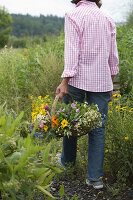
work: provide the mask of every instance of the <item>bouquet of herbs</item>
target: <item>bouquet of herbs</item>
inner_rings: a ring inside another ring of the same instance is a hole
[[[36,124],[37,130],[38,131],[42,132],[43,134],[47,134],[52,133],[53,135],[61,137],[66,136],[81,136],[86,134],[90,132],[92,129],[97,128],[101,126],[101,115],[98,109],[97,105],[89,105],[85,102],[86,103],[79,103],[75,101],[72,102],[68,104],[63,103],[59,102],[57,96],[55,99],[53,103],[49,96],[42,97],[40,96],[37,98],[32,98],[32,124]]]

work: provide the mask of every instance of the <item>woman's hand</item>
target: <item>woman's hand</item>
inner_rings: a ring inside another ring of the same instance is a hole
[[[60,100],[62,99],[65,94],[68,94],[68,82],[70,78],[64,78],[58,87],[57,86],[56,92],[56,96],[58,96]]]

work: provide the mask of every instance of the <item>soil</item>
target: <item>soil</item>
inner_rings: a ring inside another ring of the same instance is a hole
[[[63,200],[67,200],[74,196],[75,193],[78,197],[78,200],[133,200],[133,190],[130,188],[126,188],[126,190],[125,191],[121,191],[121,193],[116,196],[118,197],[113,196],[112,192],[108,189],[112,186],[108,184],[110,183],[106,183],[104,189],[98,190],[96,190],[92,187],[87,186],[85,183],[85,181],[83,182],[79,179],[75,180],[71,180],[70,177],[65,177],[62,179],[58,180],[54,180],[53,185],[52,183],[51,191],[53,195],[57,197],[57,199],[61,199],[59,197],[59,193],[60,185],[64,185],[65,191],[65,193],[67,197],[64,197]]]
[[[98,190],[96,190],[92,187],[90,187],[85,184],[85,180],[83,180],[82,174],[81,177],[78,171],[78,174],[68,174],[63,173],[59,178],[55,178],[51,186],[51,191],[50,191],[54,197],[55,196],[58,200],[76,200],[76,198],[74,199],[71,198],[75,195],[76,195],[78,200],[133,200],[133,188],[128,188],[130,187],[125,188],[125,190],[120,192],[112,190],[113,182],[114,180],[111,178],[107,179],[104,179],[104,189]],[[64,198],[60,198],[59,194],[60,186],[64,184],[65,196],[62,197]],[[39,198],[38,198],[34,200],[44,200],[43,196]],[[116,197],[115,192],[117,192],[117,196]]]

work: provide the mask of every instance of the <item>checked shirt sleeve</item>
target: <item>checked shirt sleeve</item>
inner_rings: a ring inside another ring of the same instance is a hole
[[[113,25],[111,35],[111,43],[110,50],[109,59],[109,63],[111,74],[111,75],[115,75],[119,73],[119,66],[118,68],[119,62],[118,53],[116,39],[116,29],[115,25]]]
[[[80,40],[78,27],[74,21],[67,15],[65,15],[65,41],[64,58],[64,69],[63,73],[61,77],[63,78],[68,77],[74,77],[76,74],[78,70],[79,54],[79,46]]]

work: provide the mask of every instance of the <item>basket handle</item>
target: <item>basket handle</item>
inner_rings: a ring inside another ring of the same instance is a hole
[[[51,116],[55,115],[56,106],[59,99],[59,98],[58,94],[56,97],[55,95],[55,98],[53,102],[51,112]]]
[[[55,96],[55,98],[53,102],[51,112],[51,116],[55,115],[56,110],[56,106],[59,100],[59,96],[57,96],[59,95]],[[73,99],[69,93],[67,94],[64,95],[69,97],[68,98],[70,99],[70,102],[73,102]]]

